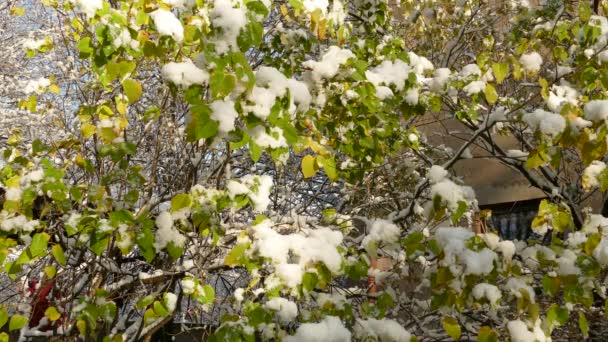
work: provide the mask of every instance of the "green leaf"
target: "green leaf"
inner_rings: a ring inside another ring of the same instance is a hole
[[[303,289],[307,291],[308,292],[310,292],[315,289],[316,286],[318,282],[318,278],[316,274],[311,272],[307,272],[303,275],[302,279],[302,283]]]
[[[64,266],[67,264],[67,260],[63,250],[61,246],[58,244],[56,244],[52,246],[51,251],[52,254],[55,259],[60,265]]]
[[[568,321],[569,317],[569,313],[567,309],[561,307],[557,304],[552,304],[547,311],[547,322],[550,327],[558,327],[564,324]]]
[[[199,293],[198,300],[203,304],[211,304],[214,302],[215,296],[215,292],[213,287],[207,284],[202,287],[202,291]]]
[[[198,104],[200,105],[193,106],[191,110],[191,118],[190,122],[186,128],[187,142],[195,142],[201,139],[211,138],[217,134],[219,125],[217,121],[210,119],[210,108],[204,104]]]
[[[192,202],[189,194],[178,194],[172,199],[171,204],[171,212],[176,212],[184,208],[189,208]]]
[[[555,277],[549,277],[551,276],[545,274],[542,279],[542,283],[543,291],[550,296],[555,296],[559,290],[560,286],[559,278]]]
[[[461,328],[456,319],[452,317],[444,317],[442,320],[442,324],[444,329],[449,336],[455,340],[459,340],[461,336]]]
[[[248,244],[239,244],[234,247],[227,255],[224,260],[224,264],[228,266],[234,266],[241,265],[243,262],[242,258],[243,259],[245,252],[248,248]]]
[[[582,311],[579,311],[579,322],[578,320],[579,327],[584,338],[587,338],[589,335],[589,327],[587,319],[585,315]]]
[[[18,330],[22,328],[27,324],[28,320],[27,318],[21,315],[17,314],[15,314],[10,318],[9,327],[9,331],[11,331]]]
[[[498,334],[488,326],[483,326],[479,329],[478,333],[478,337],[477,341],[480,342],[494,342],[498,341]]]
[[[45,312],[45,316],[51,321],[55,321],[59,319],[61,316],[61,315],[57,310],[55,307],[51,306],[52,307],[48,307]]]
[[[80,52],[82,57],[86,58],[87,57],[93,52],[93,48],[91,44],[91,38],[89,37],[85,37],[78,42],[77,48]]]
[[[164,304],[159,301],[155,301],[153,305],[154,312],[155,312],[157,316],[162,317],[168,316],[169,312],[167,308]]]
[[[136,304],[136,308],[139,310],[140,310],[148,306],[154,302],[154,297],[151,295],[147,295],[139,300]]]
[[[9,314],[6,311],[4,305],[1,309],[0,307],[0,328],[1,328],[5,325],[9,318]]]
[[[321,163],[323,168],[328,178],[332,181],[336,181],[338,178],[338,174],[335,160],[330,156],[323,157],[319,156],[317,158],[318,161],[320,157],[322,161]]]
[[[498,99],[498,95],[496,90],[494,86],[493,85],[488,83],[486,86],[484,93],[487,101],[490,104],[495,104]]]
[[[44,268],[44,272],[47,277],[52,278],[56,275],[56,267],[54,266],[45,266]]]
[[[212,92],[212,96],[215,98],[223,98],[231,93],[234,88],[236,84],[236,79],[233,75],[224,73],[224,70],[216,69],[211,75],[209,81],[210,88]]]
[[[139,81],[129,78],[122,82],[122,86],[125,93],[128,99],[130,104],[132,104],[138,100],[142,95],[143,92],[142,87]]]
[[[154,224],[150,221],[146,221],[147,223],[143,225],[141,232],[137,236],[137,244],[140,250],[147,262],[151,262],[156,256],[156,250],[154,246],[154,234],[152,231],[151,226]]]
[[[496,81],[499,85],[505,79],[508,74],[509,70],[509,64],[505,63],[493,63],[492,67]]]
[[[303,175],[305,178],[309,178],[315,175],[318,169],[317,168],[315,162],[315,157],[314,157],[310,155],[307,155],[302,158],[301,165]]]
[[[40,256],[47,253],[46,252],[49,239],[50,241],[50,236],[46,233],[39,233],[35,234],[29,247],[30,252],[32,258]]]

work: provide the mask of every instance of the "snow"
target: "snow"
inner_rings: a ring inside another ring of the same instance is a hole
[[[163,78],[179,86],[186,88],[195,84],[203,84],[207,82],[209,76],[207,72],[198,68],[189,60],[177,63],[175,62],[171,62],[162,67],[161,74]]]
[[[536,337],[534,333],[528,330],[527,325],[523,321],[519,320],[510,321],[507,325],[507,330],[509,331],[510,337],[512,342],[532,342],[536,341]]]
[[[445,86],[449,80],[451,72],[448,68],[440,68],[435,70],[434,69],[433,77],[428,80],[427,81],[430,91],[437,92],[444,89]]]
[[[312,69],[313,78],[318,81],[322,79],[329,79],[334,77],[338,72],[341,65],[347,62],[348,59],[356,57],[350,50],[341,48],[337,46],[330,46],[322,57],[320,61],[309,60],[303,63],[304,67]]]
[[[128,232],[128,225],[124,224],[119,224],[118,229],[120,240],[116,244],[120,249],[125,250],[129,250],[133,243],[131,236]]]
[[[515,248],[515,244],[511,241],[506,240],[504,241],[500,241],[497,246],[497,250],[501,252],[503,256],[503,258],[509,262],[511,261],[513,256],[514,256],[516,250]]]
[[[490,126],[499,121],[506,121],[507,119],[507,109],[502,106],[498,106],[488,115],[487,119],[486,126]]]
[[[582,230],[586,233],[596,233],[600,230],[605,231],[608,226],[608,218],[601,215],[593,214],[588,216],[583,226]]]
[[[371,318],[367,320],[357,319],[354,328],[354,332],[356,337],[363,341],[371,340],[393,342],[409,342],[412,336],[403,326],[396,321],[391,319],[375,319]]]
[[[286,286],[290,288],[294,288],[298,286],[301,282],[304,274],[304,271],[301,265],[297,264],[292,264],[282,263],[276,267],[276,273]]]
[[[165,294],[165,302],[168,309],[171,312],[175,311],[177,304],[177,295],[173,294],[175,293],[168,292],[166,293]]]
[[[210,17],[213,27],[221,29],[222,37],[214,41],[215,43],[215,51],[220,54],[227,53],[231,51],[238,51],[237,39],[240,32],[247,24],[246,10],[242,4],[240,8],[234,8],[231,0],[215,0],[213,9],[210,13]]]
[[[341,232],[332,230],[328,228],[304,229],[300,232],[291,234],[280,234],[272,228],[270,219],[253,226],[254,241],[252,247],[261,256],[270,259],[275,266],[278,274],[288,287],[295,287],[300,283],[305,267],[322,261],[333,274],[339,274],[342,266],[342,258],[336,247],[342,243],[343,236]]]
[[[585,118],[592,121],[606,121],[608,118],[608,100],[593,100],[584,105]]]
[[[461,77],[466,78],[470,76],[474,76],[481,77],[481,71],[478,65],[476,64],[468,64],[461,69],[460,73],[459,73]]]
[[[158,228],[156,232],[156,238],[154,244],[156,251],[159,252],[164,248],[171,242],[178,247],[183,247],[187,239],[174,227],[173,223],[173,219],[170,213],[166,211],[163,211],[157,216],[156,221],[156,225]]]
[[[429,169],[427,177],[432,184],[436,184],[444,179],[448,176],[448,172],[442,166],[436,165],[434,165]]]
[[[183,41],[184,35],[184,29],[181,23],[177,17],[170,11],[162,9],[158,9],[150,13],[150,17],[153,19],[156,29],[161,36],[169,36],[173,38],[177,43]]]
[[[89,19],[90,19],[94,17],[97,10],[102,9],[103,5],[103,1],[101,0],[72,0],[71,2],[75,4],[77,9],[82,13]]]
[[[328,9],[329,4],[328,0],[304,0],[302,3],[304,7],[304,10],[308,13],[313,13],[316,9],[320,10],[322,14],[326,14]]]
[[[500,239],[500,238],[497,234],[493,233],[484,233],[479,235],[490,249],[495,250],[497,249]]]
[[[21,198],[22,193],[21,189],[17,188],[9,188],[6,190],[5,197],[7,201],[19,201]]]
[[[477,283],[472,290],[472,294],[475,299],[479,300],[483,298],[487,299],[492,305],[496,305],[498,301],[502,296],[501,291],[494,285],[486,283]]]
[[[510,158],[517,159],[524,159],[528,157],[529,154],[530,153],[515,149],[510,149],[506,151],[506,156]]]
[[[278,127],[272,127],[270,130],[270,134],[266,133],[266,130],[264,126],[257,126],[249,131],[250,136],[256,144],[262,147],[270,148],[274,149],[284,147],[288,147],[287,142],[283,135],[283,130]]]
[[[231,100],[216,100],[210,104],[211,112],[211,118],[219,123],[218,131],[222,133],[227,133],[235,129],[235,121],[238,116],[238,114],[234,107],[235,103]]]
[[[381,219],[376,219],[368,222],[368,229],[369,233],[366,235],[362,241],[361,246],[366,249],[370,252],[370,246],[378,246],[381,242],[390,245],[395,244],[398,240],[400,235],[400,231],[399,227],[390,221]]]
[[[451,272],[455,275],[466,274],[476,274],[478,275],[491,273],[494,268],[494,262],[497,258],[496,253],[486,247],[478,252],[471,250],[466,247],[466,241],[475,235],[473,232],[466,228],[454,227],[440,227],[435,234],[435,239],[443,248],[445,255],[444,259],[440,263],[442,265],[450,267]]]
[[[24,91],[27,94],[36,93],[40,94],[46,87],[50,86],[51,83],[49,79],[42,77],[39,78],[35,80],[32,80],[28,81],[25,86]]]
[[[289,110],[290,114],[294,114],[296,110],[304,111],[309,108],[311,100],[311,95],[305,83],[293,79],[289,79],[275,68],[262,66],[256,72],[256,85],[246,99],[252,103],[244,106],[244,110],[252,113],[264,121],[269,116],[272,108],[275,103],[277,98],[284,97],[289,89],[291,96],[290,101],[291,101]]]
[[[339,0],[334,0],[333,2],[331,11],[328,13],[327,18],[331,23],[332,21],[335,26],[339,26],[343,24],[347,16],[347,12],[344,7],[343,3]]]
[[[536,109],[534,112],[525,114],[522,119],[524,121],[528,124],[533,131],[538,129],[544,134],[550,136],[554,138],[558,135],[563,132],[566,127],[566,122],[565,118],[560,115],[540,109]]]
[[[558,78],[568,74],[574,71],[575,70],[571,67],[565,66],[559,66],[558,64],[557,69],[557,76]]]
[[[535,73],[539,71],[543,61],[542,57],[536,52],[530,52],[532,53],[524,54],[520,57],[519,61],[522,65],[522,68],[526,71],[531,73]]]
[[[600,242],[593,251],[592,255],[598,262],[602,267],[604,267],[608,266],[608,238],[604,237],[603,236]]]
[[[181,287],[183,291],[184,294],[190,294],[194,293],[195,286],[195,282],[191,279],[182,279],[181,282]]]
[[[446,203],[448,207],[451,211],[455,211],[458,207],[460,202],[470,203],[475,199],[475,195],[474,191],[471,187],[467,186],[461,186],[446,178],[436,183],[431,186],[431,197],[440,196]]]
[[[235,300],[240,303],[241,302],[244,300],[244,295],[245,289],[241,288],[239,288],[235,290],[234,295]]]
[[[280,297],[276,297],[271,299],[264,304],[264,307],[271,310],[276,311],[279,319],[283,323],[288,323],[292,321],[297,317],[298,313],[298,309],[296,303]]]
[[[326,307],[328,304],[334,306],[338,310],[343,310],[347,301],[346,296],[336,293],[329,293],[318,292],[317,295],[316,300],[320,308]]]
[[[597,160],[593,160],[591,164],[584,169],[582,177],[582,184],[584,189],[589,190],[595,188],[600,187],[600,182],[599,177],[606,168],[606,164],[604,162]]]
[[[562,109],[565,104],[570,104],[574,106],[578,106],[578,92],[574,89],[568,84],[562,81],[562,85],[553,85],[548,97],[547,102],[547,106],[552,112],[559,113]]]
[[[559,258],[557,259],[558,267],[557,273],[561,276],[574,275],[581,275],[581,270],[576,264],[577,259],[577,255],[572,251],[568,249],[564,249]]]
[[[39,224],[39,220],[28,220],[26,216],[19,215],[11,217],[7,217],[5,213],[1,213],[0,216],[0,229],[6,232],[23,232],[25,233],[33,231]]]
[[[429,70],[433,70],[434,69],[434,65],[425,57],[416,55],[415,53],[410,51],[408,54],[409,59],[409,63],[417,75],[422,75],[425,71]]]
[[[511,277],[505,285],[505,289],[513,295],[518,298],[522,297],[522,291],[527,293],[531,303],[535,303],[535,293],[533,288],[527,284],[520,278]]]
[[[46,39],[40,39],[36,40],[32,39],[25,39],[22,44],[24,49],[29,50],[37,50],[41,47],[46,44]]]
[[[602,64],[603,64],[608,62],[608,50],[604,50],[597,55],[599,63]]]
[[[478,252],[468,249],[464,250],[464,252],[460,254],[460,258],[464,261],[465,269],[465,274],[474,274],[478,275],[491,273],[494,268],[494,262],[497,258],[496,253],[491,250],[487,248],[485,248]]]
[[[480,80],[476,80],[471,82],[464,87],[463,90],[465,92],[470,96],[481,92],[485,90],[486,84],[485,82]]]
[[[351,334],[349,330],[345,328],[343,324],[339,318],[334,316],[326,316],[323,320],[318,323],[304,323],[300,325],[293,336],[286,336],[282,341],[289,342],[351,342]]]
[[[412,71],[411,67],[402,60],[398,59],[394,61],[385,60],[377,67],[367,70],[365,74],[367,79],[376,86],[387,85],[394,85],[397,91],[403,90],[406,81],[409,75],[410,71]]]
[[[248,196],[255,211],[265,211],[270,203],[270,194],[273,183],[272,177],[267,175],[246,175],[238,179],[228,180],[226,184],[227,191],[231,199],[235,199],[235,196],[244,194]]]

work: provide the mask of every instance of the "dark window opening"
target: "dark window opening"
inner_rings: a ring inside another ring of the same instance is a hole
[[[519,240],[538,239],[543,238],[533,232],[531,228],[532,221],[537,213],[541,199],[530,200],[481,206],[480,207],[481,210],[491,209],[491,217],[486,220],[487,226],[505,240]]]

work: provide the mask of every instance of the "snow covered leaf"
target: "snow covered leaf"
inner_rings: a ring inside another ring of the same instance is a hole
[[[314,157],[310,155],[307,155],[302,158],[301,166],[303,175],[305,178],[309,178],[315,175],[318,170],[315,157]]]
[[[458,322],[455,318],[451,317],[447,316],[449,317],[444,317],[442,320],[442,325],[447,334],[455,340],[459,340],[461,336],[461,328]]]
[[[122,82],[122,86],[125,93],[128,99],[130,104],[132,104],[137,101],[141,97],[143,92],[141,83],[139,81],[129,78]]]

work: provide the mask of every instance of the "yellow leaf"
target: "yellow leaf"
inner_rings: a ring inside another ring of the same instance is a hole
[[[305,178],[309,178],[315,175],[315,174],[318,170],[318,169],[315,162],[315,157],[314,157],[310,155],[306,155],[302,160],[301,167],[302,165],[302,172]]]

